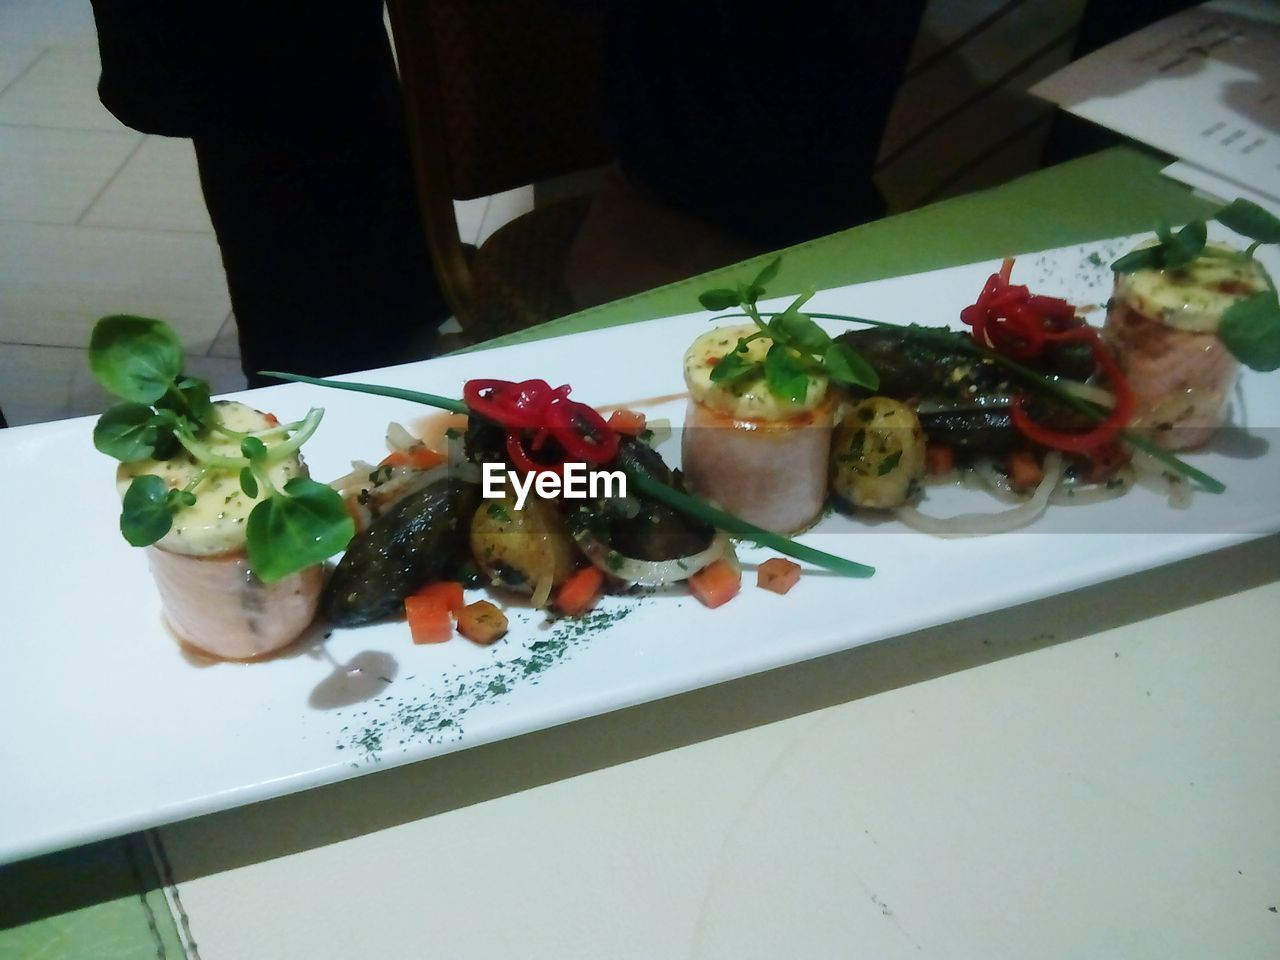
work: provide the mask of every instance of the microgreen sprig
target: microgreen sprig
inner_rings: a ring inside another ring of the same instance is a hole
[[[313,408],[303,420],[253,432],[238,432],[222,426],[216,418],[207,381],[183,374],[184,350],[175,333],[162,321],[116,314],[97,321],[90,340],[89,364],[99,383],[122,400],[105,411],[94,428],[94,445],[102,452],[126,464],[188,456],[198,467],[185,488],[172,488],[159,476],[145,473],[133,479],[122,500],[120,527],[125,539],[134,546],[152,545],[169,533],[177,513],[196,504],[200,487],[214,471],[236,471],[242,491],[252,500],[264,495],[250,514],[246,526],[246,547],[252,569],[263,582],[272,582],[324,560],[345,547],[355,530],[338,492],[306,477],[294,477],[277,489],[269,475],[271,466],[293,455],[318,427],[324,411]],[[208,443],[211,439],[239,440],[240,457],[215,451]]]
[[[770,393],[794,403],[803,403],[812,375],[823,375],[839,383],[875,389],[879,386],[879,375],[856,351],[832,338],[800,308],[814,295],[812,291],[797,297],[785,310],[764,319],[756,304],[780,270],[781,258],[775,256],[750,283],[708,290],[698,297],[706,310],[723,311],[738,307],[757,327],[756,332],[739,339],[735,349],[718,361],[711,374],[712,382],[725,385],[762,377]],[[750,360],[748,352],[750,342],[766,337],[771,342],[763,360]]]
[[[1223,311],[1218,328],[1218,337],[1233,356],[1252,370],[1270,372],[1280,368],[1280,301],[1274,281],[1264,273],[1268,288],[1239,299]],[[1175,234],[1163,219],[1156,227],[1158,243],[1129,252],[1112,263],[1112,269],[1118,273],[1128,273],[1143,269],[1172,270],[1185,266],[1205,254],[1207,239],[1207,221],[1192,220]],[[1243,253],[1226,255],[1251,260],[1260,244],[1280,244],[1280,219],[1252,201],[1239,197],[1217,211],[1211,218],[1252,241]]]

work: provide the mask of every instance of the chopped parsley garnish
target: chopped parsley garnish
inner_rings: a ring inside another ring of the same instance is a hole
[[[877,476],[883,477],[889,474],[899,465],[902,455],[902,450],[898,449],[884,458],[881,462],[877,470]]]

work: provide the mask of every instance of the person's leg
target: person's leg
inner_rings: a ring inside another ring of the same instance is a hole
[[[194,140],[205,198],[220,245],[239,332],[242,366],[252,386],[266,382],[257,373],[267,369],[321,375],[386,365],[427,354],[447,308],[436,285],[416,206],[407,148],[398,121],[399,102],[384,105],[386,124],[365,126],[358,137],[331,136],[321,144],[263,138],[246,141],[208,137]]]
[[[428,351],[435,328],[449,313],[436,284],[418,214],[396,74],[383,22],[381,0],[349,0],[333,5],[302,5],[273,0],[219,0],[217,4],[163,0],[93,0],[103,67],[99,90],[104,104],[123,122],[141,131],[194,139],[204,194],[221,249],[240,336],[243,367],[252,386],[262,382],[256,371],[276,368],[319,375],[393,363]]]

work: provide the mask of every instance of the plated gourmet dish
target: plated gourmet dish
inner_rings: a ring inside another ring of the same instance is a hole
[[[1259,370],[1280,367],[1280,315],[1274,285],[1247,252],[1207,246],[1193,224],[1117,261],[1117,285],[1106,327],[1090,327],[1065,300],[1041,296],[1014,282],[1014,263],[1007,260],[960,313],[965,331],[806,313],[802,297],[783,311],[763,312],[756,305],[778,269],[776,260],[750,283],[705,293],[702,303],[729,321],[696,338],[682,358],[689,398],[678,470],[655,450],[664,428],[637,411],[599,412],[545,381],[468,380],[458,399],[342,382],[312,382],[424,402],[459,415],[446,439],[430,445],[394,425],[387,431],[389,454],[328,485],[309,479],[298,448],[320,422],[319,410],[291,424],[239,404],[215,403],[181,369],[181,351],[161,325],[135,318],[108,318],[94,335],[95,373],[127,401],[105,414],[94,437],[99,448],[121,460],[122,530],[129,542],[149,548],[169,625],[186,641],[218,657],[252,659],[291,641],[319,609],[330,623],[346,627],[403,616],[420,644],[460,635],[488,644],[505,634],[507,605],[516,602],[568,617],[584,614],[605,593],[647,588],[686,589],[709,607],[729,602],[742,588],[733,540],[755,542],[779,553],[755,571],[758,586],[785,594],[808,564],[865,577],[872,569],[792,540],[834,505],[855,515],[893,516],[935,534],[995,532],[1030,522],[1052,502],[1075,503],[1122,494],[1141,478],[1175,494],[1216,483],[1172,452],[1204,444],[1221,417],[1237,361]],[[932,517],[927,510],[932,483],[977,484],[1010,502],[1009,509],[974,517]],[[1236,231],[1266,241],[1273,224],[1237,201],[1218,216]],[[575,465],[622,477],[623,487],[564,496]],[[485,473],[494,465],[515,482],[486,497]],[[140,353],[165,358],[130,370],[127,358]],[[321,564],[339,551],[344,554],[330,575]]]

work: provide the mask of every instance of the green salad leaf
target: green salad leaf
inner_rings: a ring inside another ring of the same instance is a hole
[[[125,463],[137,462],[153,457],[156,448],[158,433],[155,414],[151,407],[145,404],[129,402],[124,402],[114,405],[102,414],[93,431],[94,446],[101,452]]]
[[[93,432],[95,448],[125,464],[187,456],[197,468],[187,487],[171,490],[163,478],[149,473],[135,477],[122,498],[120,528],[127,542],[135,546],[148,546],[162,540],[172,528],[176,514],[197,504],[201,486],[213,471],[233,471],[250,499],[266,493],[247,518],[247,547],[254,572],[267,583],[315,564],[343,548],[355,531],[338,492],[304,477],[295,477],[276,490],[269,473],[271,466],[293,455],[318,427],[323,411],[313,410],[303,420],[251,434],[237,434],[219,424],[207,381],[184,374],[184,351],[176,334],[162,321],[118,314],[99,320],[90,339],[89,366],[103,387],[123,400],[104,411]],[[239,438],[240,456],[216,453],[209,442]]]
[[[747,360],[741,351],[741,346],[719,360],[709,376],[713,383],[731,383],[749,376],[757,376],[761,373],[762,367],[760,363]]]
[[[742,300],[739,290],[724,288],[717,288],[706,291],[699,295],[699,301],[705,309],[715,311],[730,309],[738,305]]]
[[[820,355],[824,353],[831,341],[830,336],[811,318],[799,312],[799,308],[803,303],[804,299],[797,299],[781,313],[774,316],[768,323],[771,338],[776,342],[781,342],[805,353]]]
[[[172,527],[173,513],[168,488],[163,479],[154,475],[144,475],[134,479],[123,496],[120,529],[126,540],[133,546],[147,546],[163,538]]]
[[[299,570],[323,561],[345,547],[354,533],[354,524],[341,499],[332,488],[306,477],[294,477],[285,484],[283,490],[259,503],[250,515],[246,526],[247,548],[251,566],[257,576],[266,583],[274,582]]]
[[[1177,233],[1170,236],[1164,243],[1164,268],[1175,269],[1190,263],[1202,253],[1207,242],[1207,224],[1203,221],[1191,221]]]
[[[1207,225],[1204,220],[1191,221],[1175,234],[1163,220],[1157,224],[1156,231],[1158,240],[1156,244],[1136,249],[1112,262],[1112,270],[1120,274],[1146,269],[1174,269],[1192,262],[1203,252],[1207,241]]]
[[[807,395],[810,378],[808,369],[801,361],[799,356],[788,346],[776,342],[769,348],[764,361],[764,369],[766,382],[771,392],[798,405],[803,403]]]
[[[122,399],[150,405],[160,400],[174,387],[183,365],[183,347],[171,329],[161,321],[127,315],[113,315],[101,319],[95,326],[91,336],[89,358],[91,370],[106,390]]]
[[[1241,235],[1260,243],[1275,244],[1280,243],[1280,219],[1252,201],[1238,197],[1216,213],[1214,219]]]
[[[1235,358],[1251,369],[1262,372],[1270,372],[1280,368],[1280,304],[1275,288],[1256,293],[1233,304],[1223,312],[1218,329],[1219,338]]]
[[[831,379],[842,384],[864,387],[875,390],[879,384],[879,377],[873,367],[858,353],[843,343],[833,340],[828,345],[824,354],[824,366]]]

